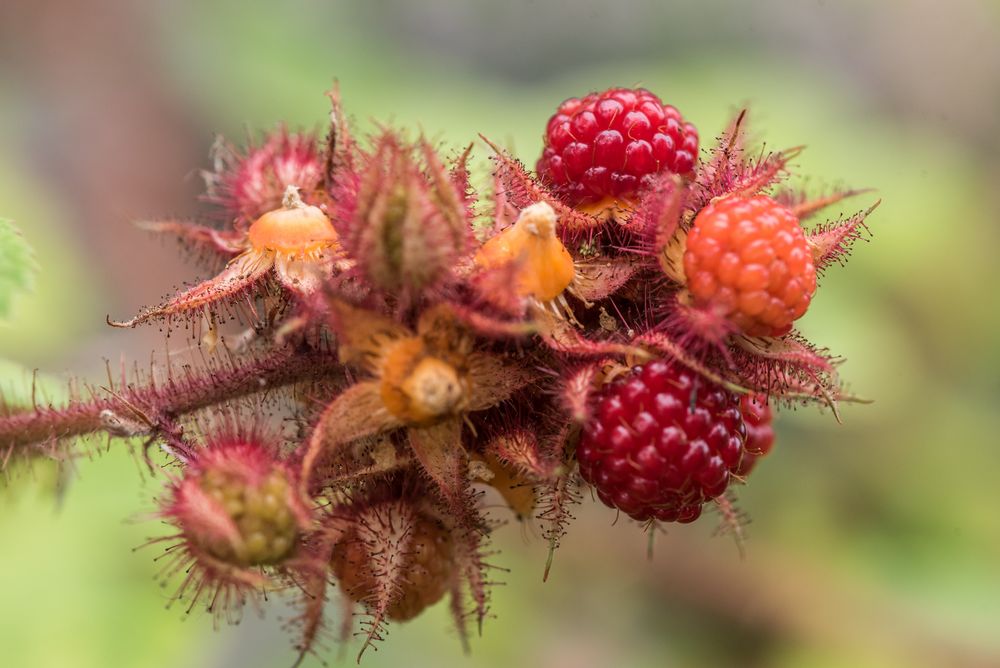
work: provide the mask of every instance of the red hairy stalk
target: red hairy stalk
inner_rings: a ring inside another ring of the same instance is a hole
[[[189,366],[171,370],[166,379],[158,382],[151,378],[143,385],[122,382],[102,388],[90,388],[90,398],[74,400],[64,406],[44,405],[23,409],[7,407],[0,416],[0,452],[18,451],[56,441],[103,431],[112,436],[132,436],[142,433],[156,433],[162,418],[173,418],[224,402],[302,382],[340,378],[343,370],[330,353],[323,351],[304,353],[282,350],[259,358],[240,359],[221,357],[206,361],[202,369]],[[136,427],[132,429],[121,426],[121,421]]]
[[[573,520],[572,507],[581,502],[581,496],[578,488],[579,482],[574,474],[566,474],[559,477],[541,488],[540,497],[540,509],[537,517],[543,524],[543,538],[548,542],[549,550],[542,577],[543,581],[547,581],[553,562],[555,552],[559,547],[562,537],[566,534],[569,523]]]

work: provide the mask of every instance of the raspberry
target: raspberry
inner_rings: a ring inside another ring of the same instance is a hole
[[[577,451],[581,474],[585,480],[595,486],[598,496],[606,505],[619,509],[635,519],[688,522],[698,519],[705,501],[723,494],[744,455],[745,425],[740,412],[738,395],[708,382],[686,369],[659,360],[637,368],[625,378],[605,388],[594,416],[586,427]]]
[[[412,619],[426,608],[440,600],[446,593],[453,564],[452,546],[449,534],[439,522],[423,514],[415,515],[410,529],[409,544],[400,571],[406,574],[395,599],[388,609],[389,618],[401,621]],[[379,585],[379,573],[374,572],[372,548],[353,530],[334,546],[331,562],[332,569],[346,595],[352,600],[363,603],[368,602],[373,598]],[[391,524],[400,522],[398,513],[390,503],[382,509],[371,514]]]
[[[606,197],[621,198],[634,194],[655,174],[665,171],[680,174],[690,173],[694,168],[698,147],[698,135],[695,127],[683,119],[675,107],[663,104],[657,96],[644,89],[613,88],[601,93],[593,93],[582,99],[572,98],[564,101],[549,121],[544,139],[544,151],[536,166],[539,176],[547,181],[564,200],[573,205],[596,201]]]
[[[688,235],[683,261],[688,288],[696,306],[711,307],[729,320],[744,333],[753,336],[779,336],[788,332],[793,322],[806,312],[816,288],[816,269],[806,238],[795,214],[769,197],[761,195],[749,198],[729,197],[710,204],[699,212]]]
[[[258,444],[235,442],[202,450],[175,488],[170,513],[175,516],[186,537],[198,548],[217,560],[241,567],[257,566],[280,563],[293,552],[301,532],[302,517],[305,512],[296,496],[294,479],[290,471],[266,454]]]
[[[745,454],[739,468],[736,473],[741,476],[746,476],[753,468],[757,460],[770,452],[774,443],[775,435],[772,423],[772,413],[765,396],[757,396],[743,395],[740,405],[747,431]]]

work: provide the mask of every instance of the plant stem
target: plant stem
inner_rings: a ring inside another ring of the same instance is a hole
[[[177,417],[226,401],[306,381],[338,377],[343,371],[334,353],[327,351],[292,352],[287,350],[261,357],[245,359],[227,358],[207,363],[200,370],[186,365],[180,371],[168,370],[167,379],[158,383],[151,378],[142,384],[103,388],[103,396],[92,390],[93,398],[72,400],[64,407],[38,405],[21,410],[0,407],[0,461],[22,449],[101,431],[117,436],[128,435],[122,425],[141,424],[154,428],[148,418]]]

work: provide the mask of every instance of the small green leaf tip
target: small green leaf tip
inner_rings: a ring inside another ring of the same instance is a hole
[[[14,298],[17,294],[32,289],[36,267],[33,252],[17,227],[10,221],[0,217],[0,320],[5,320],[9,317]]]

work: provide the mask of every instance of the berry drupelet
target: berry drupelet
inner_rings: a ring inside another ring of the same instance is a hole
[[[775,434],[772,422],[773,418],[771,409],[765,396],[744,395],[741,399],[740,407],[747,430],[747,435],[745,447],[746,452],[737,473],[741,476],[746,476],[754,467],[758,460],[769,453],[773,447],[775,439]]]

